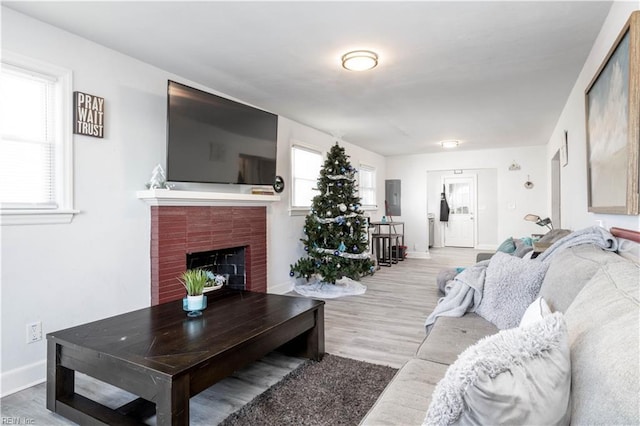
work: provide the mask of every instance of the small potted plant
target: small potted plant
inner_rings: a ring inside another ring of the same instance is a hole
[[[204,301],[203,290],[208,279],[208,277],[205,270],[199,269],[189,269],[182,274],[180,278],[178,278],[185,288],[187,292],[187,309],[190,311],[197,311],[203,309]]]

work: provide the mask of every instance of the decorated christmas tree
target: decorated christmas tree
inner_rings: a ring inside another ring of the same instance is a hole
[[[356,170],[350,163],[344,149],[336,143],[331,149],[321,170],[317,187],[319,194],[314,197],[310,213],[306,217],[304,229],[305,238],[301,239],[308,254],[291,267],[290,275],[310,279],[315,275],[320,276],[323,282],[335,284],[336,280],[345,277],[357,280],[364,274],[374,272],[374,265],[368,252],[368,242],[367,223],[360,205],[355,179]]]

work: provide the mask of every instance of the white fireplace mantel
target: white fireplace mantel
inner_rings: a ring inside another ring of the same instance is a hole
[[[177,190],[159,189],[151,189],[149,190],[137,191],[136,196],[151,206],[263,206],[280,200],[280,195],[264,195],[241,193],[227,193]]]

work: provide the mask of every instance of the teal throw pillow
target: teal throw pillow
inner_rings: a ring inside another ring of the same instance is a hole
[[[509,254],[514,253],[516,249],[516,247],[512,237],[510,237],[504,241],[497,249],[498,252],[503,252]]]

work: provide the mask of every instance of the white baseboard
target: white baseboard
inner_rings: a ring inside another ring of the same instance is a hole
[[[36,385],[46,381],[46,359],[2,373],[0,381],[0,397],[3,397]]]
[[[496,245],[490,244],[479,244],[477,245],[476,245],[475,249],[480,250],[485,250],[496,251],[497,247]]]
[[[427,252],[411,251],[407,251],[407,258],[416,259],[431,259],[431,255]]]
[[[284,294],[289,292],[293,290],[293,284],[294,284],[292,280],[287,280],[289,281],[286,281],[274,284],[268,286],[268,293],[277,294]]]

